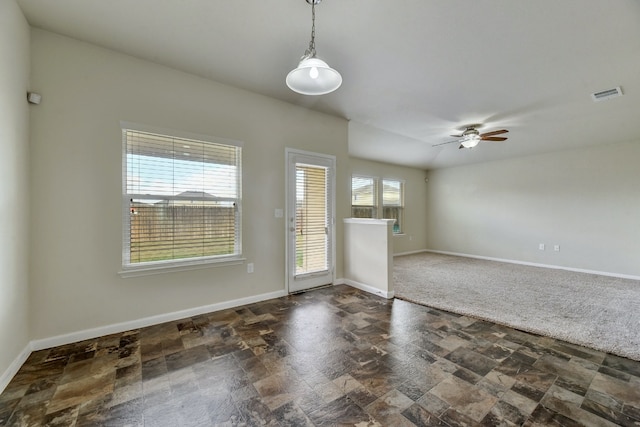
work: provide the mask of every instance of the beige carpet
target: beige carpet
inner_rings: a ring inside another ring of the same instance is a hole
[[[430,253],[394,257],[394,284],[396,297],[452,312],[468,315],[506,325],[522,330],[552,337],[630,358],[640,361],[640,281],[566,271]]]

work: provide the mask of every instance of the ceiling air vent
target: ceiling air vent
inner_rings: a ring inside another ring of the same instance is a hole
[[[623,95],[622,91],[620,87],[615,87],[615,88],[598,92],[591,94],[593,100],[596,102],[607,100],[617,97],[621,96]]]

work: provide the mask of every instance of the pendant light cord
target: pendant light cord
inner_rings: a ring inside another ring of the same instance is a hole
[[[312,23],[311,38],[308,49],[306,51],[304,57],[309,58],[315,57],[316,55],[315,44],[315,8],[316,0],[312,0],[311,2],[312,8]]]

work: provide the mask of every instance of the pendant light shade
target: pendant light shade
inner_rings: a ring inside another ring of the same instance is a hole
[[[287,86],[292,90],[298,93],[306,95],[323,95],[334,91],[340,87],[342,83],[342,78],[339,72],[332,68],[324,61],[316,57],[315,42],[315,6],[322,0],[306,0],[312,7],[312,23],[311,40],[307,49],[299,62],[298,67],[287,74],[286,81]]]
[[[339,72],[329,67],[327,63],[320,59],[312,57],[310,58],[303,58],[300,62],[297,68],[288,73],[286,80],[287,86],[292,90],[298,93],[306,95],[323,95],[334,91],[339,88],[342,82],[342,78]]]

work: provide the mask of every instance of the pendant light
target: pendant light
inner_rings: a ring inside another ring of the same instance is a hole
[[[333,69],[324,61],[316,57],[315,42],[315,6],[322,0],[305,0],[312,6],[312,24],[311,39],[308,47],[301,59],[297,68],[288,73],[286,80],[286,84],[292,90],[298,93],[306,95],[323,95],[334,91],[339,88],[342,82],[342,78],[339,72]]]

